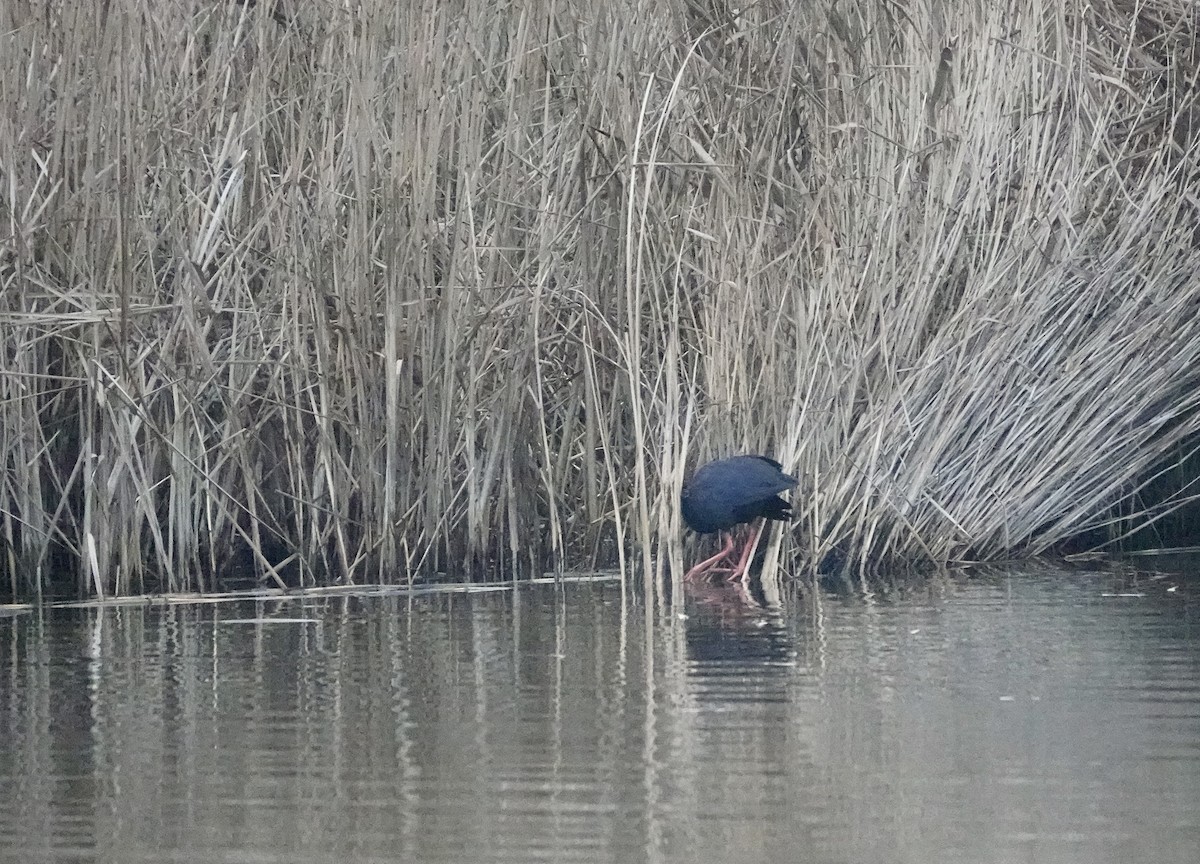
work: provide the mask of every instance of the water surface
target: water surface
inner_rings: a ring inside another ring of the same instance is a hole
[[[624,597],[617,582],[523,586],[494,592],[275,601],[162,608],[54,609],[0,620],[0,860],[27,862],[476,862],[583,861],[746,862],[1189,862],[1200,860],[1200,588],[1195,579],[1029,569],[912,581],[871,593],[794,588],[776,609],[723,585],[697,588],[678,606],[647,612],[639,590]]]

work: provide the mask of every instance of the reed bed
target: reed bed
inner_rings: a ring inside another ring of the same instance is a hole
[[[1138,491],[1200,432],[1200,219],[1197,78],[1200,20],[1186,0],[1015,0],[1005,3],[829,4],[540,0],[519,4],[472,0],[341,3],[21,0],[0,6],[0,320],[2,592],[16,596],[213,592],[235,570],[274,586],[398,583],[447,575],[480,579],[617,563],[625,573],[680,571],[679,488],[687,469],[705,458],[745,451],[771,451],[799,475],[799,522],[782,547],[792,573],[836,551],[845,561],[951,561],[1041,553],[1077,536],[1114,536],[1187,500],[1187,492],[1147,510]]]

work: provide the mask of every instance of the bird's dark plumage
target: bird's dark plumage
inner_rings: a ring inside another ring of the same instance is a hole
[[[791,505],[777,495],[797,485],[798,480],[782,472],[781,464],[767,457],[744,455],[709,462],[698,469],[684,485],[682,492],[682,514],[689,527],[701,534],[720,531],[760,518],[781,521],[792,517]]]

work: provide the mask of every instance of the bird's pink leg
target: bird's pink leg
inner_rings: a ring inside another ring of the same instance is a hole
[[[766,523],[766,519],[758,518],[751,535],[743,548],[741,557],[738,564],[730,573],[726,580],[731,582],[744,577],[751,562]]]
[[[735,581],[738,574],[734,559],[745,555],[747,546],[757,540],[752,536],[755,532],[756,524],[738,526],[736,530],[730,532],[730,543],[727,548],[733,547],[724,562],[717,562],[723,566],[712,566],[705,572],[709,574],[723,573],[731,575],[726,577],[728,581]]]
[[[698,576],[712,569],[722,560],[728,556],[733,549],[734,543],[732,533],[728,533],[726,542],[722,549],[715,555],[698,563],[689,570],[684,576],[684,581],[689,581]]]
[[[724,573],[728,574],[734,571],[736,558],[741,554],[745,543],[749,538],[749,531],[747,526],[738,526],[728,532],[728,541],[725,547],[725,560],[718,562],[706,570],[707,574]]]

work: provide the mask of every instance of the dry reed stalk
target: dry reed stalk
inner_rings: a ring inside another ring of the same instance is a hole
[[[0,7],[0,322],[0,436],[7,462],[0,493],[3,591],[12,596],[217,591],[233,570],[273,585],[408,583],[426,577],[556,572],[618,560],[625,574],[677,572],[684,556],[676,501],[686,466],[712,455],[771,449],[802,477],[799,530],[768,548],[792,569],[837,550],[848,560],[952,560],[1039,553],[1091,529],[1123,531],[1176,505],[1138,505],[1143,484],[1200,434],[1200,308],[1194,43],[1198,20],[1179,2],[950,4],[813,7],[765,2],[740,10],[628,0],[600,6],[561,1],[514,8],[472,0],[328,8],[317,5],[160,3],[120,8],[63,0]]]

